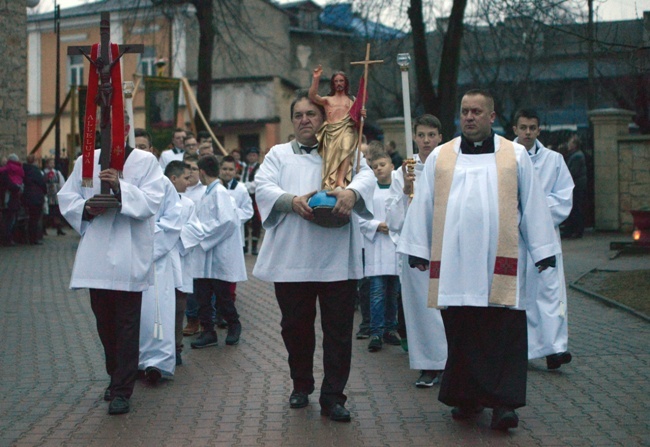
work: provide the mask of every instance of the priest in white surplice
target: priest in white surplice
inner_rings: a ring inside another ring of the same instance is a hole
[[[110,401],[109,414],[121,414],[130,411],[129,401],[137,377],[139,332],[142,292],[153,285],[153,256],[155,215],[164,197],[163,173],[157,160],[152,154],[126,147],[126,159],[121,178],[115,169],[109,169],[99,172],[99,150],[95,150],[93,187],[82,187],[82,157],[78,158],[73,171],[58,196],[61,213],[72,227],[81,235],[72,272],[71,288],[89,288],[92,309],[97,321],[97,328],[105,353],[107,373],[112,377],[103,399]],[[100,210],[86,205],[86,201],[100,192],[100,178],[109,182],[114,193],[120,197],[121,207]]]
[[[568,349],[567,297],[562,254],[557,253],[557,268],[538,273],[529,255],[526,266],[526,309],[528,325],[528,359],[546,357],[548,369],[557,369],[563,364],[569,363],[572,357]],[[513,129],[517,137],[515,141],[524,146],[529,154],[544,193],[552,217],[558,244],[561,244],[559,225],[569,216],[572,206],[574,182],[562,155],[546,148],[537,139],[540,132],[538,116],[534,110],[520,110],[515,115],[515,125]]]
[[[352,211],[367,218],[372,218],[372,195],[375,185],[375,177],[363,158],[361,169],[346,189],[335,190],[331,194],[338,199],[333,213],[350,216],[350,223],[338,228],[324,228],[313,223],[314,213],[306,202],[320,187],[322,180],[322,159],[317,150],[316,133],[324,121],[324,111],[308,99],[306,90],[298,93],[291,105],[291,116],[296,140],[272,147],[256,176],[256,199],[266,233],[253,273],[262,280],[274,282],[276,297],[282,313],[282,336],[289,355],[289,365],[294,388],[289,400],[291,408],[301,408],[309,405],[308,395],[314,391],[313,359],[315,348],[315,333],[316,301],[318,300],[324,337],[323,342],[324,375],[320,395],[321,414],[342,422],[350,421],[350,413],[344,406],[346,399],[344,391],[350,372],[354,307],[357,280],[363,276],[361,252],[361,235],[356,215],[350,215]]]
[[[491,126],[495,118],[493,97],[488,91],[470,90],[462,98],[460,119],[462,136],[436,148],[426,161],[421,179],[416,182],[414,198],[408,210],[398,247],[399,252],[410,255],[409,262],[423,272],[430,266],[429,305],[441,307],[448,345],[448,359],[442,379],[439,400],[453,407],[452,416],[456,419],[470,418],[486,407],[494,408],[491,428],[504,430],[518,426],[518,416],[514,410],[526,403],[527,349],[526,318],[522,294],[525,290],[525,262],[528,251],[540,270],[553,266],[558,249],[549,212],[525,148],[493,134]]]
[[[427,307],[429,277],[428,272],[410,268],[407,255],[400,255],[400,279],[402,287],[402,297],[407,333],[410,368],[420,370],[420,374],[414,385],[420,388],[431,387],[438,382],[447,360],[447,344],[443,322],[439,309]],[[424,114],[413,121],[413,136],[419,151],[414,156],[416,165],[413,173],[406,173],[406,181],[403,167],[395,171],[386,203],[386,222],[389,228],[393,232],[394,242],[398,241],[413,190],[413,180],[421,178],[422,170],[428,157],[442,140],[440,121],[434,115]]]

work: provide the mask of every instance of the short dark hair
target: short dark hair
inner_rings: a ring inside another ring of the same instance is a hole
[[[235,159],[235,158],[230,155],[227,155],[222,157],[221,163],[223,166],[223,163],[231,163],[235,165],[236,167],[237,163]]]
[[[466,91],[463,96],[475,96],[479,95],[485,97],[492,106],[493,111],[494,109],[494,98],[492,94],[489,90],[485,89],[471,89],[467,91]]]
[[[211,140],[211,136],[210,133],[206,130],[202,130],[197,133],[198,140],[199,139],[210,138]]]
[[[165,177],[171,178],[171,176],[179,176],[183,175],[183,174],[186,169],[190,169],[189,165],[181,161],[177,160],[172,160],[174,161],[169,162],[166,167],[164,173]]]
[[[304,89],[296,90],[294,98],[290,106],[290,119],[293,120],[293,116],[294,108],[296,103],[303,99],[307,99],[315,105],[320,112],[323,118],[325,117],[325,111],[322,106],[312,102],[309,98],[308,90]]]
[[[218,177],[219,173],[220,166],[219,165],[219,161],[216,156],[210,154],[202,157],[198,160],[197,165],[199,169],[204,171],[207,176],[215,178]]]
[[[413,132],[416,132],[418,126],[424,126],[431,127],[437,129],[441,134],[442,132],[441,126],[442,127],[441,123],[439,119],[433,115],[429,114],[423,114],[423,115],[416,117],[413,122]]]
[[[540,120],[536,110],[532,109],[520,109],[518,110],[517,110],[514,116],[514,125],[516,126],[520,118],[533,119],[537,120],[538,127],[539,126],[540,122]]]
[[[198,163],[199,158],[197,154],[193,154],[186,152],[183,155],[183,162],[193,162]]]
[[[368,143],[368,148],[366,152],[366,156],[368,163],[371,163],[378,158],[382,158],[382,156],[387,156],[389,159],[390,157],[386,151],[383,143],[377,140],[374,140]]]
[[[150,148],[152,145],[152,138],[150,133],[148,132],[143,128],[135,128],[134,131],[134,135],[136,138],[139,137],[143,137],[147,138]]]

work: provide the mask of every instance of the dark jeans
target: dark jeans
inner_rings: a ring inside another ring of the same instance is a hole
[[[33,206],[29,205],[31,206],[27,206],[28,218],[28,239],[29,243],[33,244],[37,242],[42,239],[41,223],[41,219],[43,214],[43,205],[37,206]]]
[[[138,371],[140,322],[141,312],[142,292],[133,292],[97,289],[90,289],[91,308],[96,318],[97,330],[104,349],[106,362],[106,370],[111,378],[109,387],[113,396],[122,396],[128,398],[132,395]]]
[[[222,316],[229,325],[239,323],[239,317],[234,303],[234,299],[232,291],[232,283],[216,279],[199,278],[194,280],[194,293],[199,306],[198,317],[204,331],[214,331],[215,318],[214,313],[214,308],[212,304],[212,295],[216,296],[216,306],[220,311]]]
[[[183,332],[182,334],[183,326],[183,322],[185,313],[187,297],[188,294],[175,289],[176,306],[175,317],[175,338],[176,352],[182,352],[183,344]]]
[[[349,377],[351,360],[354,307],[357,280],[351,280],[333,282],[317,282],[275,283],[275,293],[282,314],[281,333],[288,352],[288,359],[294,390],[310,393],[314,390],[313,361],[315,346],[315,335],[316,299],[319,304],[323,337],[323,356],[324,378],[321,386],[320,405],[328,408],[337,403],[344,404],[347,398],[343,392]]]

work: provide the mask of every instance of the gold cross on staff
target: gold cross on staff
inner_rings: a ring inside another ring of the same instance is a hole
[[[368,71],[369,65],[383,63],[383,60],[370,60],[370,43],[367,44],[365,59],[363,61],[351,62],[351,65],[364,65],[364,77],[365,87],[363,92],[362,105],[362,109],[365,109],[365,105],[367,97],[368,85]],[[364,120],[362,116],[360,123],[358,136],[357,153],[357,162],[356,173],[358,173],[360,169],[360,147],[362,139],[363,133]]]
[[[362,108],[366,109],[365,108],[365,103],[367,98],[368,76],[368,71],[369,65],[383,63],[383,60],[370,60],[370,43],[367,44],[365,60],[355,62],[351,62],[351,65],[364,65],[364,77],[365,87],[362,100]]]

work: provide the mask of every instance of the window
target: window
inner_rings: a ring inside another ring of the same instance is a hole
[[[155,53],[155,48],[148,46],[144,48],[144,52],[140,57],[140,61],[139,65],[142,76],[156,76],[156,68],[155,64],[156,60]]]
[[[84,72],[84,61],[85,59],[83,55],[72,55],[68,57],[68,75],[69,85],[85,85]]]

